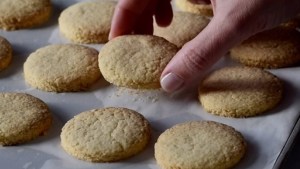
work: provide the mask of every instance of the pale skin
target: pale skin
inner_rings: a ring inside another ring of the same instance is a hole
[[[182,47],[166,67],[162,73],[160,82],[163,90],[171,93],[185,88],[191,84],[199,82],[201,75],[230,50],[232,47],[253,35],[264,30],[270,29],[284,22],[300,13],[300,0],[210,0],[189,0],[194,3],[211,3],[213,8],[214,16],[206,28],[193,39]],[[166,26],[170,24],[173,15],[170,0],[119,0],[118,4],[115,11],[111,27],[110,39],[122,35],[134,33],[139,34],[153,34],[153,15],[159,26]]]

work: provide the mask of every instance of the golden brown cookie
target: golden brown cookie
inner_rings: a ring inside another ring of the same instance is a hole
[[[52,121],[52,117],[46,104],[41,100],[35,97],[28,94],[22,93],[5,93],[1,92],[0,95],[0,145],[14,145],[23,143],[34,139],[41,135],[44,135],[50,127]]]
[[[45,91],[60,92],[70,92],[86,90],[100,78],[100,72],[98,66],[98,51],[92,48],[84,46],[72,44],[62,44],[58,45],[51,45],[43,47],[30,54],[25,63],[24,64],[24,73],[25,81],[34,87]]]
[[[178,46],[178,47],[182,47],[185,43],[191,40],[197,36],[206,26],[209,22],[209,18],[199,15],[187,12],[174,12],[173,15],[173,19],[171,23],[168,27],[161,27],[156,24],[154,24],[154,35],[156,35],[162,37]]]
[[[258,115],[263,113],[275,107],[279,103],[282,98],[283,88],[281,81],[274,75],[268,72],[258,68],[244,67],[226,67],[215,71],[208,75],[202,82],[199,89],[199,98],[200,102],[205,110],[213,114],[222,116],[231,117],[246,117]]]
[[[160,76],[163,70],[167,64],[172,58],[176,53],[178,49],[175,45],[160,37],[149,35],[125,35],[113,39],[103,46],[99,54],[99,67],[104,78],[109,82],[117,86],[119,86],[137,89],[152,89],[160,87]]]
[[[62,130],[61,137],[61,144],[67,153],[79,159],[94,162],[109,162],[116,161],[128,158],[142,151],[148,143],[150,139],[150,134],[151,130],[148,121],[140,114],[132,110],[124,108],[108,107],[110,108],[95,109],[81,113],[66,123]]]
[[[210,17],[213,16],[213,12],[211,4],[197,4],[193,3],[189,0],[176,0],[175,3],[175,4],[180,10],[193,13],[199,14]]]
[[[159,166],[164,169],[227,169],[231,168],[238,163],[245,154],[246,150],[246,143],[242,135],[233,128],[227,125],[211,121],[194,121],[192,122],[187,122],[176,125],[162,133],[159,137],[155,145],[155,157]]]
[[[111,1],[93,1],[91,2],[80,2],[76,4],[69,7],[62,12],[59,18],[59,29],[66,37],[74,42],[83,43],[103,43],[108,41],[108,37],[110,29],[111,22],[116,3],[117,2]]]
[[[0,36],[0,71],[4,69],[11,63],[12,57],[12,48],[10,43],[4,38]]]
[[[292,66],[300,62],[300,34],[297,30],[286,27],[279,27],[274,29],[262,32],[255,35],[246,40],[241,44],[236,46],[230,50],[230,54],[233,59],[245,65],[250,66],[264,68],[279,68]]]
[[[46,22],[50,18],[52,10],[52,5],[50,0],[1,0],[0,3],[0,28],[4,29],[5,30],[13,30],[25,28],[29,28],[40,25]]]

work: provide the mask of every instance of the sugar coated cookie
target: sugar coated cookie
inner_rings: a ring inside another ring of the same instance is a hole
[[[172,58],[176,53],[178,49],[175,45],[160,37],[148,35],[126,35],[115,38],[104,45],[100,52],[99,57],[99,67],[104,78],[109,82],[117,86],[121,86],[130,88],[141,89],[160,88],[160,76],[163,70],[167,64]]]
[[[12,59],[12,48],[10,43],[4,38],[0,36],[0,71],[6,68],[10,63]]]
[[[246,143],[242,135],[232,127],[219,123],[211,121],[194,121],[192,122],[187,122],[176,125],[162,133],[155,144],[155,157],[159,166],[164,169],[227,169],[231,168],[241,160],[246,151]]]
[[[148,121],[140,114],[132,110],[124,108],[108,107],[110,108],[95,109],[81,113],[66,123],[61,132],[61,144],[65,151],[71,155],[79,159],[94,162],[110,162],[125,159],[134,155],[142,151],[148,143],[150,139],[150,134],[151,130]]]
[[[172,20],[171,24],[167,27],[161,27],[156,24],[154,24],[154,35],[156,35],[162,37],[178,46],[178,47],[182,47],[185,43],[191,40],[199,34],[206,26],[209,22],[209,18],[199,15],[187,12],[174,12],[173,20]]]
[[[1,0],[0,3],[0,28],[4,29],[5,30],[13,30],[25,28],[29,28],[40,25],[46,22],[50,18],[52,10],[52,5],[50,0]]]
[[[208,75],[202,82],[199,89],[199,98],[200,102],[206,111],[216,115],[231,117],[243,117],[254,116],[262,113],[275,107],[279,103],[282,98],[283,86],[280,80],[274,75],[268,72],[258,68],[244,67],[226,67],[215,71]]]
[[[44,135],[51,126],[52,118],[51,114],[47,106],[44,102],[37,98],[28,94],[22,93],[6,93],[1,92],[0,95],[0,145],[14,145],[26,142],[34,139],[41,135]]]
[[[75,42],[82,43],[103,43],[108,41],[108,37],[110,29],[111,22],[113,14],[116,4],[116,2],[112,1],[93,1],[91,2],[81,2],[71,6],[64,10],[61,14],[59,18],[59,28],[61,32],[65,35],[65,37]]]
[[[175,4],[180,10],[193,13],[200,14],[205,16],[209,16],[209,17],[213,16],[213,12],[211,4],[205,5],[207,4],[197,4],[193,3],[189,0],[176,0],[175,3]]]
[[[52,45],[46,46],[41,48],[29,55],[29,56],[24,64],[24,73],[25,81],[34,87],[43,90],[47,91],[60,92],[67,92],[80,91],[85,90],[97,81],[100,77],[100,72],[98,66],[98,51],[92,48],[87,47],[79,45],[71,44],[61,44],[59,45]]]
[[[239,45],[230,50],[230,54],[233,59],[245,65],[250,66],[264,68],[278,68],[292,66],[300,62],[300,34],[297,30],[286,27],[279,27],[274,29],[263,32],[253,36]]]

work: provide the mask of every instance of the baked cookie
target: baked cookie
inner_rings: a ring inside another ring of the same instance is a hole
[[[10,43],[4,38],[0,36],[0,71],[6,68],[10,63],[12,59],[12,48]]]
[[[109,32],[114,10],[117,2],[111,1],[93,1],[91,2],[81,2],[71,6],[64,10],[61,14],[59,18],[59,28],[62,33],[67,38],[74,42],[83,43],[103,43],[108,41]]]
[[[286,27],[279,27],[274,29],[262,32],[249,38],[239,45],[230,50],[230,54],[233,59],[245,65],[250,66],[264,68],[280,68],[285,67],[292,66],[300,62],[300,34],[297,30]]]
[[[213,12],[211,4],[197,4],[193,3],[189,0],[176,0],[175,3],[175,4],[180,10],[193,13],[200,14],[206,16],[211,17],[213,16]]]
[[[1,0],[0,3],[0,28],[4,29],[5,30],[13,30],[25,28],[29,28],[40,25],[46,22],[50,18],[52,10],[52,5],[50,0]]]
[[[154,35],[156,35],[162,37],[178,46],[178,47],[182,47],[185,43],[191,40],[199,34],[206,26],[209,22],[209,18],[199,15],[187,12],[174,12],[173,15],[173,19],[171,23],[168,27],[161,27],[156,24],[154,24]]]
[[[275,107],[279,103],[282,98],[283,86],[280,80],[274,75],[268,72],[258,68],[244,67],[226,67],[215,71],[208,75],[202,82],[199,89],[199,99],[201,103],[205,110],[213,114],[222,116],[231,117],[245,117],[254,116],[262,113]]]
[[[155,158],[159,166],[164,169],[227,169],[231,168],[241,160],[246,151],[246,143],[242,135],[232,127],[219,123],[211,121],[194,121],[192,122],[187,122],[176,125],[162,133],[155,144]]]
[[[167,64],[172,58],[176,53],[179,49],[175,45],[160,37],[149,35],[125,35],[113,39],[103,46],[99,55],[99,67],[102,74],[105,79],[109,82],[117,86],[119,86],[137,89],[152,89],[160,87],[160,76],[163,70]]]
[[[23,143],[34,139],[41,135],[44,135],[50,127],[52,122],[52,117],[47,106],[44,102],[37,98],[28,94],[22,93],[5,93],[1,92],[0,95],[0,145],[14,145]]]
[[[61,144],[65,151],[71,155],[79,159],[94,162],[109,162],[116,161],[128,158],[142,151],[148,143],[150,139],[151,128],[147,120],[140,114],[132,110],[124,108],[108,107],[110,108],[95,109],[81,113],[66,123],[63,128],[61,134]]]
[[[98,51],[92,48],[84,46],[72,44],[62,44],[58,45],[51,45],[41,48],[29,55],[29,56],[24,64],[24,73],[25,81],[34,87],[45,91],[62,92],[69,92],[80,91],[85,90],[97,81],[100,77],[100,72],[98,66]]]

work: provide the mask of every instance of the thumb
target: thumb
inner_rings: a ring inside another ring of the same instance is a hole
[[[160,82],[163,90],[167,92],[173,92],[184,88],[190,84],[194,83],[199,80],[204,71],[211,67],[219,58],[226,54],[226,53],[232,46],[241,41],[243,36],[239,35],[235,25],[229,22],[224,23],[222,19],[214,17],[204,30],[196,37],[192,40],[183,46],[173,58],[166,67],[162,73]]]

